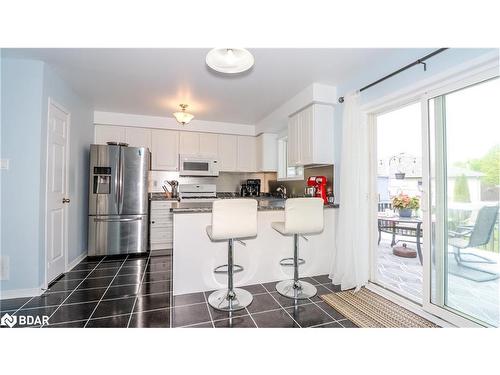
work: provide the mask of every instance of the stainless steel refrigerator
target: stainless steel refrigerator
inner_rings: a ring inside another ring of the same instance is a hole
[[[148,171],[150,167],[150,153],[147,148],[129,147],[122,145],[90,145],[89,217],[88,234],[88,256],[123,254],[143,252],[147,252],[148,224]]]

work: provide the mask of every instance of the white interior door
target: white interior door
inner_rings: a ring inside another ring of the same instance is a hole
[[[46,248],[47,270],[47,284],[61,274],[65,272],[67,261],[67,234],[68,222],[67,208],[70,201],[67,195],[68,155],[68,147],[70,114],[52,101],[49,100],[48,120],[47,151],[47,185],[46,210],[47,214],[46,219]]]

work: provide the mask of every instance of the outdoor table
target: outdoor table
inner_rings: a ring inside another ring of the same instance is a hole
[[[392,235],[391,247],[395,245],[398,241],[396,241],[396,235],[416,238],[415,242],[420,263],[422,264],[422,258],[421,245],[420,241],[422,237],[422,219],[417,217],[386,216],[380,213],[378,215],[378,229],[379,233],[378,242],[380,245],[381,235],[382,232],[388,233]],[[410,243],[414,241],[406,241]]]

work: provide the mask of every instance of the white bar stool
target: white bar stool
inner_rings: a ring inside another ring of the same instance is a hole
[[[271,224],[273,229],[284,235],[294,235],[294,254],[293,258],[285,258],[280,261],[281,266],[294,266],[294,276],[293,280],[286,280],[279,282],[276,286],[276,290],[283,296],[294,299],[306,299],[316,295],[317,290],[312,284],[299,280],[298,266],[306,262],[298,257],[299,235],[306,240],[305,234],[316,234],[322,232],[324,224],[323,210],[324,201],[320,198],[292,198],[285,201],[285,222],[274,222]]]
[[[234,265],[233,258],[233,247],[234,239],[246,246],[241,240],[245,238],[255,237],[257,234],[257,201],[253,199],[226,199],[213,202],[212,209],[212,217],[211,226],[207,226],[206,231],[211,241],[228,241],[228,264],[219,266],[214,269],[214,273],[228,273],[228,284],[227,289],[218,290],[210,294],[208,298],[208,303],[214,308],[218,310],[231,312],[243,309],[253,301],[253,297],[251,293],[243,289],[233,287],[233,273],[243,271],[243,267],[238,265]]]

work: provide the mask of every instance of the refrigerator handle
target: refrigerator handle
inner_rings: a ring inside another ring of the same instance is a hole
[[[119,202],[120,190],[120,155],[119,153],[116,165],[115,182],[114,186],[115,188],[115,201],[117,209],[117,214],[120,214]]]
[[[118,205],[118,213],[120,214],[122,213],[123,203],[123,151],[122,147],[120,147],[119,156],[119,193],[118,200],[119,198]]]
[[[128,222],[141,221],[143,218],[140,216],[133,218],[94,218],[94,222]]]

